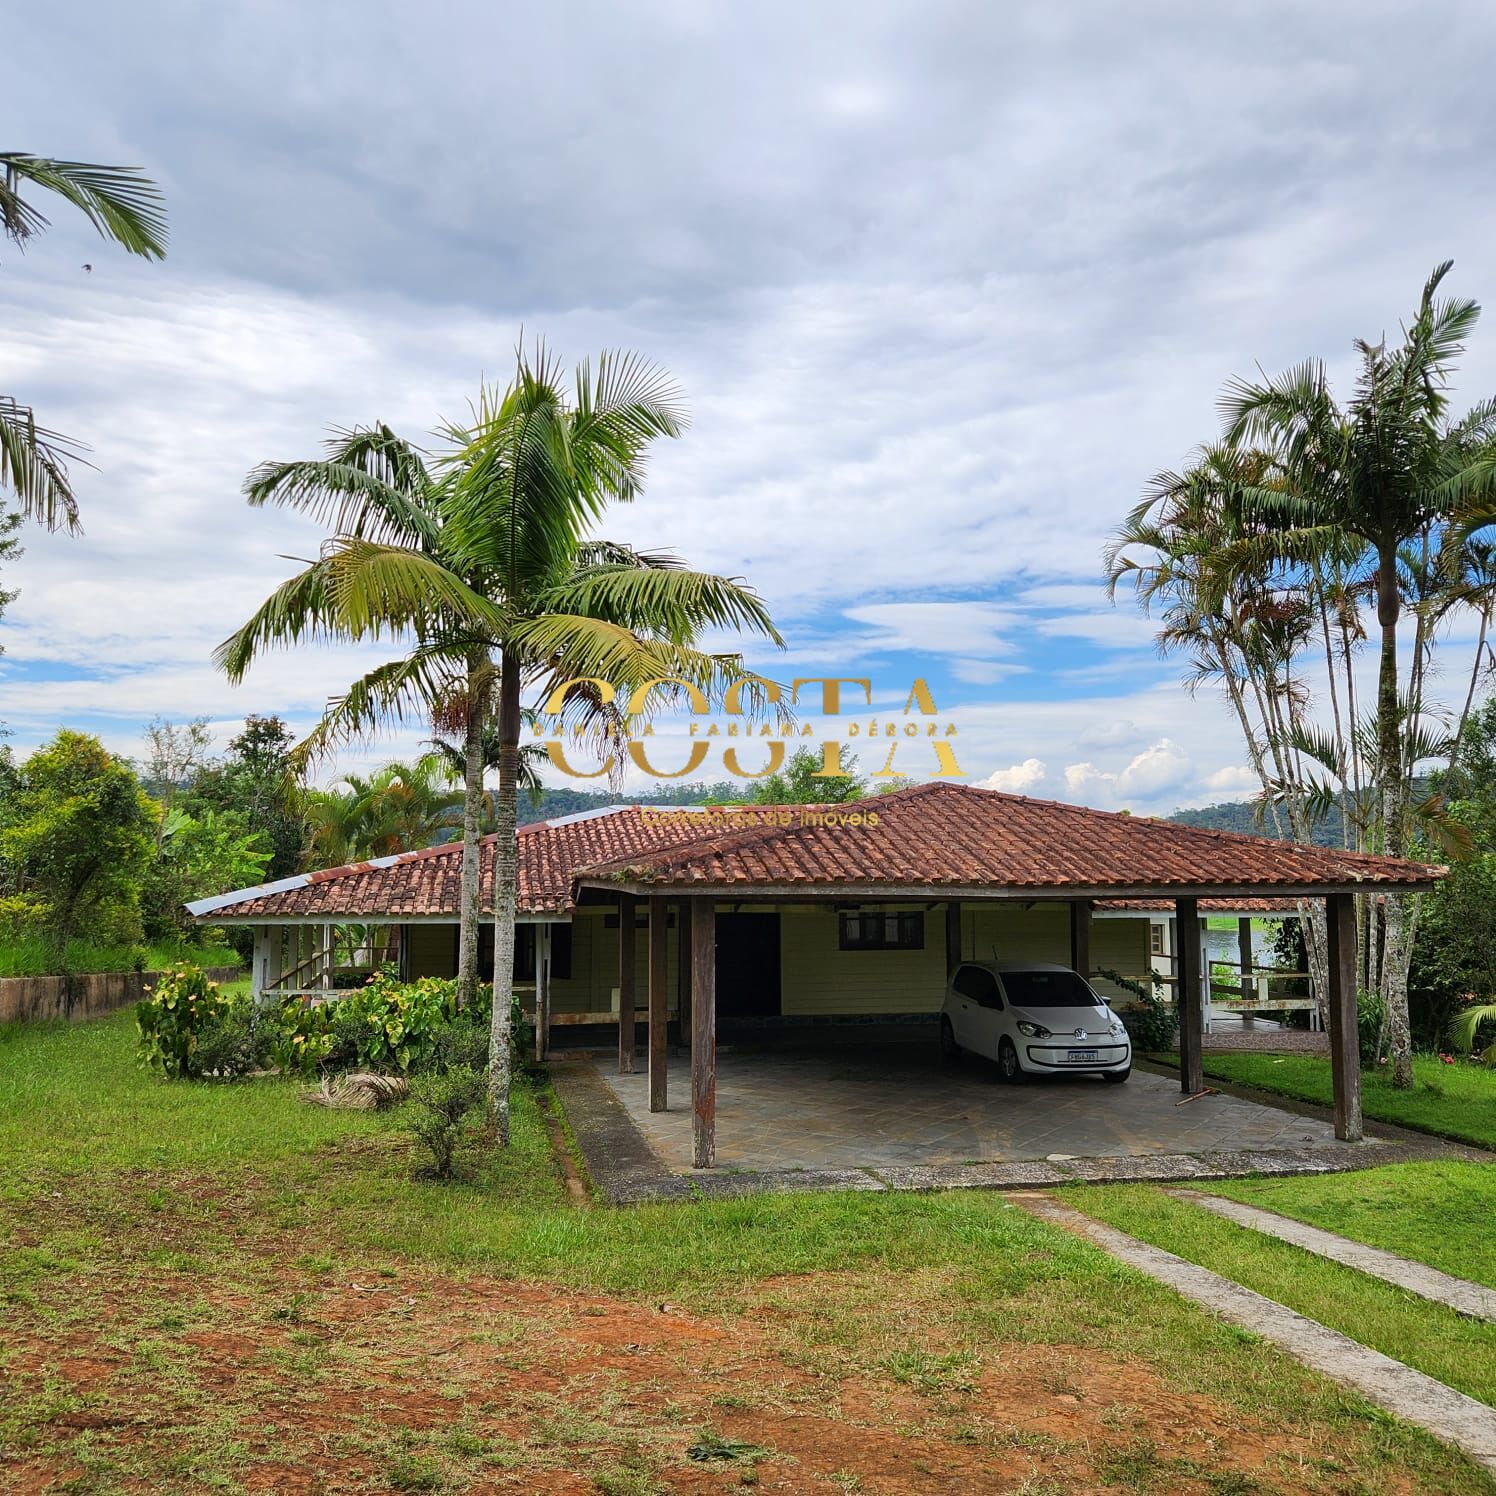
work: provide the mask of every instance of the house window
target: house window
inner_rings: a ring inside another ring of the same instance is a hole
[[[1158,957],[1164,953],[1163,928],[1160,924],[1151,924],[1150,929],[1150,953]]]
[[[924,948],[924,916],[922,912],[858,912],[839,913],[839,949],[844,950],[885,950],[889,949],[920,950]]]

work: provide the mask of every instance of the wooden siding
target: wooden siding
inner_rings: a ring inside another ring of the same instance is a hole
[[[614,990],[618,984],[618,928],[606,928],[606,910],[591,907],[578,910],[571,921],[572,941],[572,974],[570,980],[552,980],[552,1013],[614,1012]],[[635,938],[635,976],[636,1010],[644,1007],[648,984],[648,943],[645,925],[640,923]],[[679,950],[677,927],[671,926],[668,943],[668,977],[669,1005],[673,1014],[676,1004]]]
[[[456,924],[414,923],[404,927],[402,937],[406,943],[408,975],[412,978],[427,976],[450,978],[455,977],[457,966],[457,928]]]
[[[1103,968],[1112,970],[1146,986],[1150,970],[1149,937],[1149,920],[1145,917],[1095,919],[1092,924],[1091,957],[1093,972]],[[1135,995],[1107,980],[1093,977],[1092,984],[1097,991],[1122,1003],[1136,1001]]]
[[[923,950],[840,951],[837,912],[828,906],[781,906],[781,1011],[787,1016],[918,1013],[939,1011],[945,991],[944,908],[926,910]]]
[[[1024,959],[1069,965],[1070,957],[1070,913],[1068,904],[1050,902],[1026,906],[1018,903],[968,904],[964,906],[963,954],[970,959]]]

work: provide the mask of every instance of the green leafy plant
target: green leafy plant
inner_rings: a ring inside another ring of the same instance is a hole
[[[1129,993],[1135,1001],[1128,1006],[1118,1010],[1117,1015],[1127,1029],[1135,1050],[1143,1052],[1161,1051],[1172,1048],[1177,1041],[1178,1019],[1176,1010],[1159,996],[1157,977],[1151,989],[1139,982],[1110,969],[1098,969],[1095,974]]]
[[[423,1173],[441,1180],[451,1179],[456,1151],[470,1125],[470,1114],[482,1105],[486,1094],[484,1077],[478,1070],[464,1066],[417,1076],[411,1081],[410,1100],[405,1110],[405,1123],[414,1138],[430,1152],[431,1164]]]
[[[139,1059],[148,1066],[172,1078],[195,1078],[211,1074],[226,1078],[253,1068],[257,1059],[253,1005],[247,998],[227,995],[200,967],[184,964],[165,972],[152,991],[136,1005]]]
[[[1471,1004],[1455,1017],[1449,1027],[1449,1037],[1452,1048],[1459,1053],[1467,1055],[1475,1053],[1482,1063],[1489,1066],[1496,1066],[1496,1007],[1496,1003]],[[1477,1042],[1483,1028],[1493,1041],[1477,1051]]]
[[[372,1069],[408,1072],[422,1069],[430,1057],[437,1029],[456,1018],[456,981],[424,977],[411,982],[400,982],[386,968],[375,974],[363,988],[340,1000],[339,1033],[353,1035],[359,1063]]]
[[[457,980],[429,977],[403,982],[388,963],[358,988],[330,1004],[329,1031],[331,1041],[322,1059],[328,1069],[360,1067],[379,1072],[418,1073],[464,1067],[482,1069],[487,1065],[490,992],[483,986],[474,1005],[460,1006]],[[516,997],[511,1036],[516,1055],[524,1053],[534,1034],[530,1025],[519,1023],[519,1002]]]
[[[269,1046],[269,1057],[281,1071],[288,1074],[311,1075],[327,1060],[335,1045],[334,1026],[335,1014],[328,1004],[303,1004],[299,997],[286,1000],[275,1015]]]
[[[1363,1064],[1375,1064],[1379,1057],[1386,1033],[1387,1019],[1387,1009],[1385,999],[1379,991],[1362,989],[1358,994],[1357,1009],[1358,1036],[1360,1058]]]

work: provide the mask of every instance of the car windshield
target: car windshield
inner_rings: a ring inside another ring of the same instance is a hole
[[[1011,970],[1002,972],[1002,980],[1010,1001],[1014,1006],[1023,1008],[1092,1007],[1100,1005],[1100,1001],[1076,972],[1065,970]]]

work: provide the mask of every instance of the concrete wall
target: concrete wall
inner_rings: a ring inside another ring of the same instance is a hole
[[[0,1022],[69,1018],[74,1020],[103,1015],[138,1002],[165,973],[145,972],[76,974],[68,976],[0,978]],[[214,981],[225,982],[242,979],[247,973],[240,967],[209,968],[208,975]]]

